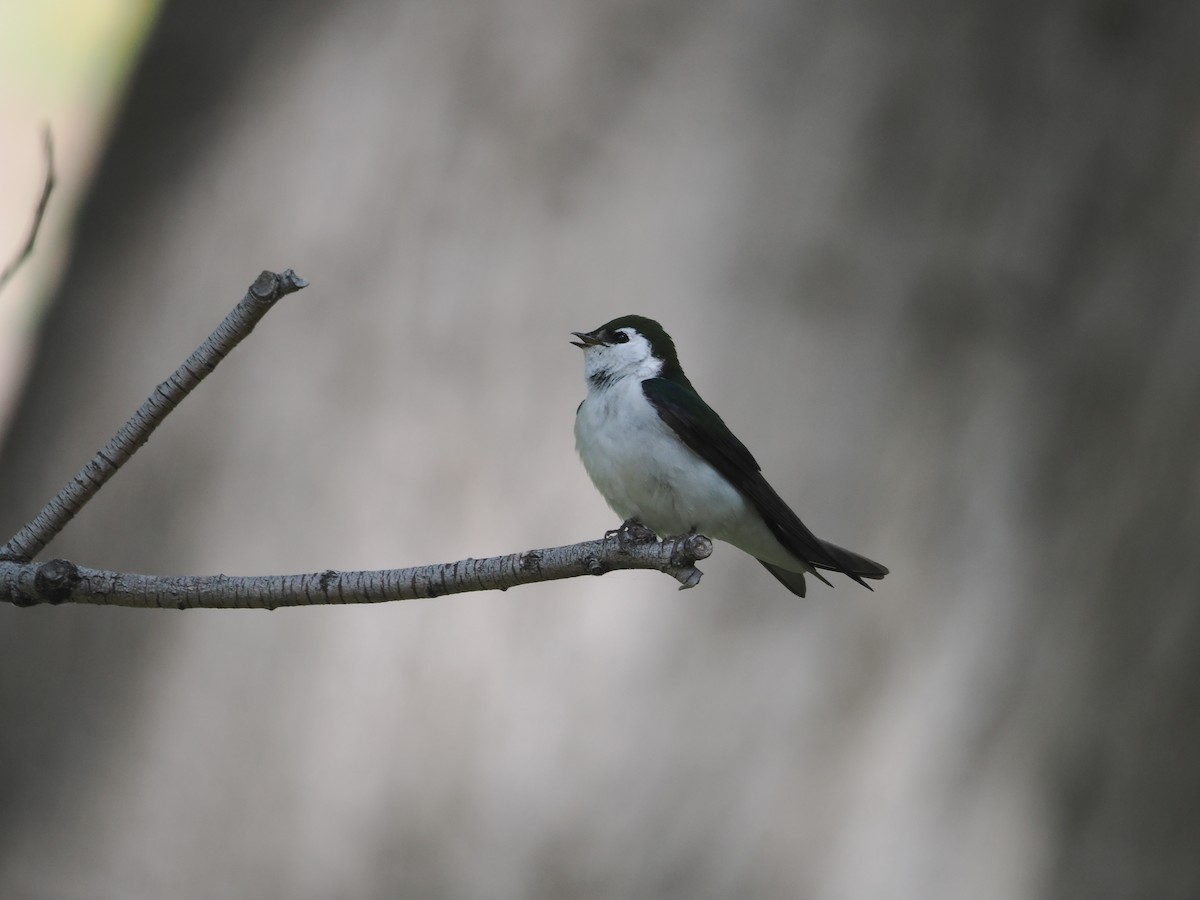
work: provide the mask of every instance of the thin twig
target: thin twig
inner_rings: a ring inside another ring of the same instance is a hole
[[[28,561],[41,551],[145,442],[166,417],[254,327],[277,300],[306,286],[307,282],[288,268],[280,274],[264,271],[249,288],[246,294],[218,327],[167,380],[160,384],[115,436],[77,473],[41,511],[0,549],[0,560]]]
[[[696,586],[702,575],[693,563],[712,554],[712,541],[699,534],[661,541],[623,542],[614,533],[600,540],[495,557],[405,569],[344,572],[328,571],[284,576],[150,576],[88,569],[62,559],[39,563],[0,561],[0,597],[19,606],[67,603],[111,605],[140,608],[274,609],[279,607],[384,602],[486,590],[501,590],[525,584],[605,573],[617,569],[652,569],[667,573],[680,582],[680,589]]]
[[[52,192],[56,182],[55,173],[52,135],[48,124],[43,131],[46,173],[41,195],[35,210],[30,230],[24,246],[0,274],[0,289],[1,291],[10,279],[31,254]]]

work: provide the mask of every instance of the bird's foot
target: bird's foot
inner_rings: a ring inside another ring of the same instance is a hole
[[[632,546],[651,543],[657,541],[657,535],[653,531],[634,519],[630,518],[623,522],[619,528],[607,531],[605,535],[605,539],[615,536],[619,545],[622,549]]]

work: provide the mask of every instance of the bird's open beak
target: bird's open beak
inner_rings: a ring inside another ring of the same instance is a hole
[[[607,344],[608,342],[599,337],[597,332],[586,333],[578,332],[571,332],[575,337],[579,338],[579,341],[571,341],[570,343],[582,349],[586,349],[591,346],[602,346]]]

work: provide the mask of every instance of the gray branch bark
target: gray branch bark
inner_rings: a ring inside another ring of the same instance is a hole
[[[233,577],[225,575],[201,576],[154,576],[89,569],[59,558],[43,563],[0,561],[0,595],[16,606],[69,603],[149,608],[275,609],[279,607],[386,602],[486,590],[503,590],[520,585],[604,573],[621,569],[654,569],[670,575],[680,582],[680,589],[695,587],[702,575],[693,563],[712,554],[712,541],[700,535],[635,543],[622,540],[617,531],[599,540],[481,559],[471,559],[411,568],[369,571],[325,571],[290,575]]]

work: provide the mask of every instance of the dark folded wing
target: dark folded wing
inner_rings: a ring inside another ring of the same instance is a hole
[[[669,379],[654,378],[642,381],[643,392],[664,422],[672,428],[689,448],[712,466],[744,495],[758,511],[776,538],[793,555],[819,568],[841,572],[869,589],[862,577],[881,577],[887,570],[863,558],[816,538],[762,476],[760,467],[749,451],[732,433],[716,413],[694,391]]]

